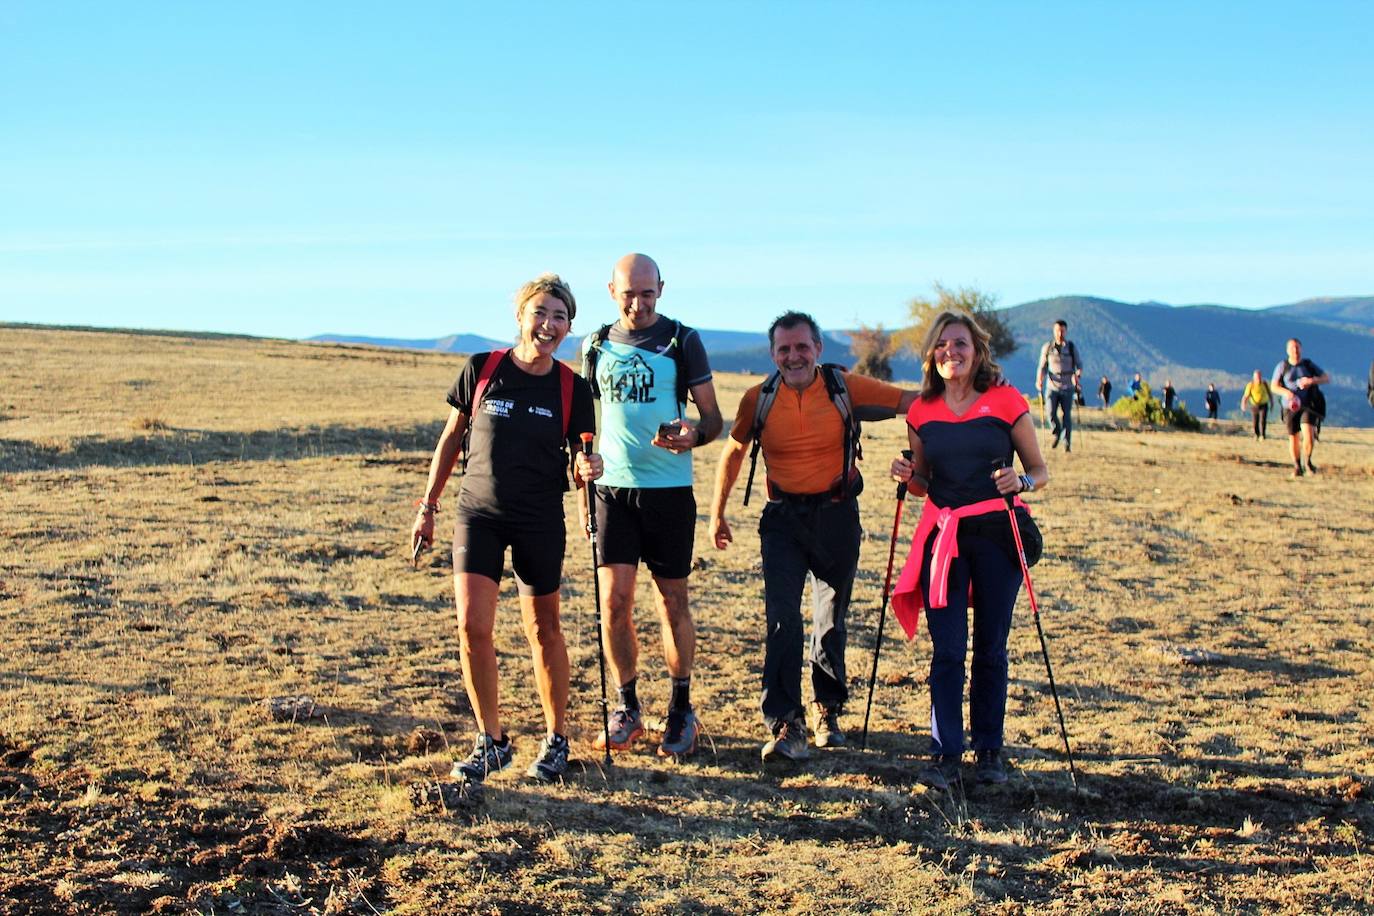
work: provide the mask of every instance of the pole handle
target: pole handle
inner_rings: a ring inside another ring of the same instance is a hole
[[[908,488],[908,482],[901,482],[897,484],[896,499],[900,502],[905,500]],[[913,456],[913,452],[910,448],[901,450],[901,454],[905,460],[910,461]]]

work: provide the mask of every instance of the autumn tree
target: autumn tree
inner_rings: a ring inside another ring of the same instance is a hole
[[[861,323],[858,329],[850,334],[850,351],[855,360],[853,372],[884,381],[890,381],[892,377],[891,359],[896,351],[890,334],[884,330],[881,324],[871,328]]]
[[[906,349],[921,357],[920,348],[934,318],[947,309],[969,313],[991,337],[990,346],[994,359],[1011,354],[1018,346],[1010,327],[1003,320],[1002,313],[996,310],[997,296],[971,287],[949,288],[937,282],[934,286],[934,297],[917,297],[908,303],[910,325],[890,335],[893,351]]]

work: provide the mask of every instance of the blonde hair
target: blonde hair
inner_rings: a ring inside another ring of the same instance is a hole
[[[539,294],[548,294],[562,301],[567,306],[569,323],[575,318],[576,312],[575,298],[569,286],[555,273],[549,272],[541,275],[527,282],[520,287],[515,296],[515,300],[517,315],[525,303]]]
[[[941,336],[950,324],[960,324],[969,330],[973,343],[976,367],[973,374],[972,383],[976,391],[984,392],[996,382],[1001,374],[1000,367],[993,358],[990,345],[990,335],[967,313],[956,310],[945,310],[934,318],[922,344],[922,368],[924,376],[921,392],[922,399],[932,399],[944,392],[945,382],[936,369],[934,351]]]

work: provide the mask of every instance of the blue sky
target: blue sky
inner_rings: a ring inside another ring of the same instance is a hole
[[[1374,3],[951,4],[947,3],[520,4],[503,13],[490,4],[88,3],[8,1],[0,5],[0,320],[224,331],[294,337],[326,332],[431,338],[458,331],[511,336],[510,295],[522,281],[547,269],[563,274],[580,298],[579,331],[613,317],[604,286],[614,259],[632,249],[654,254],[665,272],[664,311],[701,327],[755,329],[789,306],[811,310],[825,327],[902,323],[905,302],[937,282],[981,287],[1008,305],[1059,294],[1260,307],[1320,295],[1374,295]]]

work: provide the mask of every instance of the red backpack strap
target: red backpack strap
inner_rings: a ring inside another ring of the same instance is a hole
[[[561,418],[563,439],[567,441],[570,424],[573,397],[574,373],[568,366],[561,361],[557,361],[556,365],[559,372],[560,380],[562,416]]]
[[[491,378],[508,353],[510,348],[506,348],[491,351],[488,355],[478,376],[475,386],[472,401],[472,416],[475,417],[484,396],[485,391]]]

